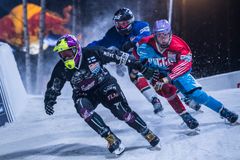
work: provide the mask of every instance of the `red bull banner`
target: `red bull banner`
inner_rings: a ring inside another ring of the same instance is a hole
[[[17,5],[6,15],[0,18],[0,40],[6,41],[10,44],[18,47],[22,47],[24,43],[23,36],[23,6],[21,5]],[[70,21],[71,16],[72,6],[66,6],[63,10],[63,16],[51,11],[46,11],[45,16],[45,28],[44,32],[46,37],[49,33],[56,35],[62,35],[68,33],[70,33],[70,31],[65,25],[69,23]],[[35,4],[29,3],[27,5],[27,10],[28,14],[27,16],[29,33],[30,45],[31,47],[31,44],[38,44],[39,34],[39,22],[41,10],[41,7]]]

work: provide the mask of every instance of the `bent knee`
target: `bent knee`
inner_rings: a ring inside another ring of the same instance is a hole
[[[135,117],[133,113],[134,112],[129,112],[125,113],[122,117],[122,121],[123,120],[128,123],[133,123],[135,121]]]
[[[196,90],[189,95],[191,99],[195,100],[197,103],[204,104],[208,101],[209,97],[206,92],[200,89],[198,89]]]
[[[78,112],[81,117],[85,120],[86,120],[90,119],[92,115],[92,111],[89,110],[85,108],[81,108],[79,112]]]
[[[177,90],[177,89],[174,85],[170,84],[163,84],[161,92],[162,96],[165,96],[163,97],[168,98],[176,94]]]
[[[94,108],[91,102],[86,98],[81,98],[77,100],[75,104],[75,107],[79,115],[85,120],[89,118],[90,116],[91,118],[93,108]]]

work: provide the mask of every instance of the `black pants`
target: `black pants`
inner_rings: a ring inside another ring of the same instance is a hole
[[[97,106],[97,105],[101,103],[112,112],[112,114],[120,120],[124,120],[129,126],[133,128],[138,132],[142,134],[146,134],[144,133],[148,131],[148,129],[145,122],[139,117],[139,115],[130,108],[124,95],[122,91],[115,78],[111,77],[109,79],[94,89],[90,91],[87,95],[77,99],[75,103],[75,106],[77,111],[82,118],[87,122],[90,127],[94,129],[97,133],[104,137],[105,137],[110,130],[108,126],[104,123],[102,119],[94,110]]]

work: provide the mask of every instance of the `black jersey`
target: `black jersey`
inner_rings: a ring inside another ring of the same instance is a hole
[[[75,100],[77,97],[89,94],[89,92],[93,92],[95,88],[96,88],[103,83],[108,80],[111,76],[107,69],[103,65],[109,62],[114,62],[131,66],[134,64],[135,60],[132,56],[130,56],[126,53],[122,52],[118,50],[109,50],[103,47],[87,47],[82,49],[82,54],[78,66],[74,69],[70,70],[66,68],[63,61],[61,59],[56,65],[52,73],[51,78],[47,85],[47,90],[45,94],[45,102],[50,99],[55,101],[66,81],[70,81],[70,83],[73,89],[73,96]]]

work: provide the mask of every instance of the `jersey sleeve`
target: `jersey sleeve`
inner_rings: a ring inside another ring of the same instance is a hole
[[[151,33],[149,25],[147,22],[143,22],[138,26],[137,27],[138,35],[131,41],[135,44],[138,42],[144,37],[151,35]]]
[[[66,81],[66,79],[64,75],[64,68],[63,63],[62,65],[60,61],[55,67],[52,72],[51,77],[47,85],[47,87],[44,98],[44,102],[47,103],[50,101],[52,101],[56,102],[57,96],[61,95],[61,90],[63,87]]]
[[[107,32],[102,39],[98,40],[99,41],[94,41],[88,44],[87,47],[100,46],[106,47],[107,48],[112,46],[112,44],[113,38],[111,33],[112,31],[112,27],[111,29],[107,31]]]
[[[169,78],[173,80],[186,73],[190,71],[192,67],[192,55],[191,50],[187,47],[180,47],[178,48],[179,52],[177,56],[177,62],[171,70],[171,71],[168,76],[169,76]]]
[[[136,59],[139,59],[141,62],[149,67],[153,68],[158,69],[159,65],[158,67],[157,63],[155,63],[155,58],[150,58],[157,54],[155,50],[149,45],[146,43],[144,43],[142,44],[137,47],[137,52],[136,50],[137,56],[138,58]]]
[[[123,52],[119,50],[113,49],[108,49],[104,47],[100,46],[99,47],[95,48],[95,52],[99,58],[102,64],[104,64],[112,62],[116,62],[118,64],[124,64],[129,55],[128,53]]]
[[[88,56],[93,56],[97,57],[97,60],[103,65],[112,62],[116,62],[114,63],[126,65],[131,67],[135,65],[136,60],[134,56],[128,54],[128,53],[118,50],[114,50],[108,49],[104,47],[100,46],[97,46],[93,47],[87,47],[86,49]]]

